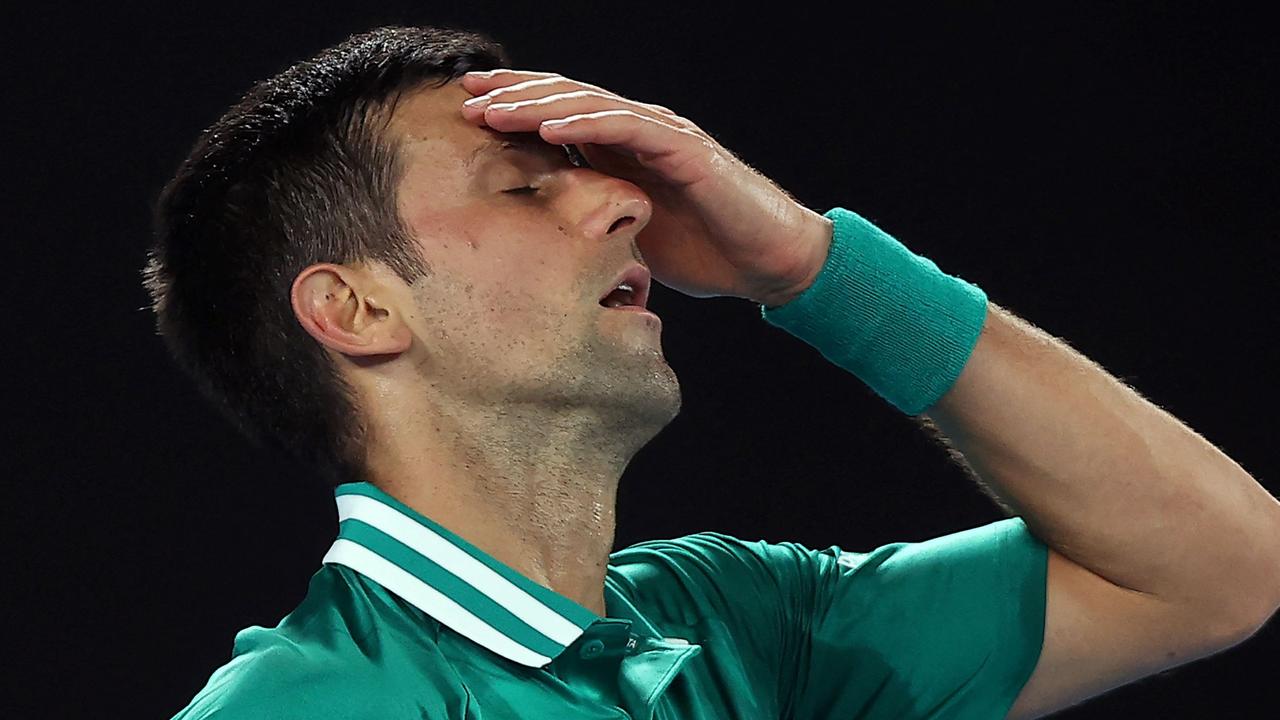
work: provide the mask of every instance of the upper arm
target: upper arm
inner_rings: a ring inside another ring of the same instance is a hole
[[[861,717],[875,720],[933,716],[987,718],[1001,715],[1018,720],[1042,716],[1138,679],[1229,647],[1247,635],[1223,614],[1195,613],[1155,597],[1119,587],[1066,558],[1031,535],[1023,520],[1014,518],[918,543],[891,543],[867,553],[810,550],[792,543],[766,544],[697,537],[649,548],[652,559],[633,549],[620,554],[622,574],[637,579],[666,561],[672,567],[634,588],[651,608],[673,603],[667,614],[678,618],[687,608],[689,594],[703,598],[696,604],[731,622],[738,651],[759,659],[762,677],[779,677],[779,704],[796,717]]]
[[[1006,718],[1020,720],[1043,716],[1125,684],[1227,648],[1239,639],[1238,627],[1211,617],[1198,617],[1155,596],[1116,585],[1050,548],[1048,555],[1044,638],[1041,653],[1032,675],[1018,695]]]

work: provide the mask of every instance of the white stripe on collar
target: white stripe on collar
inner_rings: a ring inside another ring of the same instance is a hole
[[[589,610],[518,573],[369,483],[351,483],[339,486],[335,492],[340,522],[339,536],[321,562],[349,567],[389,590],[454,631],[505,658],[530,667],[543,667],[575,640],[599,617]]]

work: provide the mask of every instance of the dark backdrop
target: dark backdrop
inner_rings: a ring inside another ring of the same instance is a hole
[[[7,21],[6,241],[10,247],[5,332],[18,350],[7,354],[8,550],[7,717],[170,717],[229,656],[233,634],[249,624],[273,625],[299,601],[337,527],[330,490],[285,460],[253,450],[207,407],[163,351],[139,283],[151,201],[199,132],[254,82],[354,32],[387,23],[441,23],[487,32],[509,46],[518,67],[555,71],[677,109],[816,210],[840,205],[864,214],[915,251],[984,288],[993,300],[1070,343],[1194,428],[1276,492],[1274,335],[1277,220],[1277,43],[1264,18],[1222,10],[1049,6],[883,8],[849,3],[842,18],[790,2],[759,10],[636,3],[586,5],[386,2],[244,6],[165,4],[57,9]],[[682,381],[685,409],[634,461],[623,478],[617,544],[712,529],[747,538],[859,549],[934,537],[998,520],[1002,514],[914,424],[806,345],[760,320],[755,305],[736,299],[694,300],[659,286],[651,302],[665,322],[664,349]],[[1280,634],[1274,623],[1243,646],[1120,689],[1060,715],[1064,718],[1275,717],[1280,700],[1274,677]]]

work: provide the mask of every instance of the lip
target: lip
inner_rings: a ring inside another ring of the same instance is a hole
[[[647,267],[638,263],[632,263],[622,270],[599,298],[597,302],[602,302],[604,298],[622,283],[626,283],[632,287],[634,291],[632,305],[624,306],[624,308],[632,308],[645,309],[651,284],[651,274]]]
[[[625,312],[637,313],[650,316],[656,319],[661,319],[656,314],[646,308],[633,305],[627,305],[614,308],[605,308],[603,309]]]
[[[662,327],[662,322],[661,318],[650,310],[638,306],[630,305],[613,308],[603,307],[602,310],[609,312],[617,312],[632,315],[637,320],[643,320],[651,326],[660,332]]]

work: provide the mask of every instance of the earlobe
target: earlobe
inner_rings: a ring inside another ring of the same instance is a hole
[[[308,333],[324,346],[348,356],[393,355],[406,351],[411,344],[412,334],[394,307],[381,301],[386,292],[370,278],[351,268],[326,263],[309,266],[297,276],[291,288],[290,301],[297,320]]]

